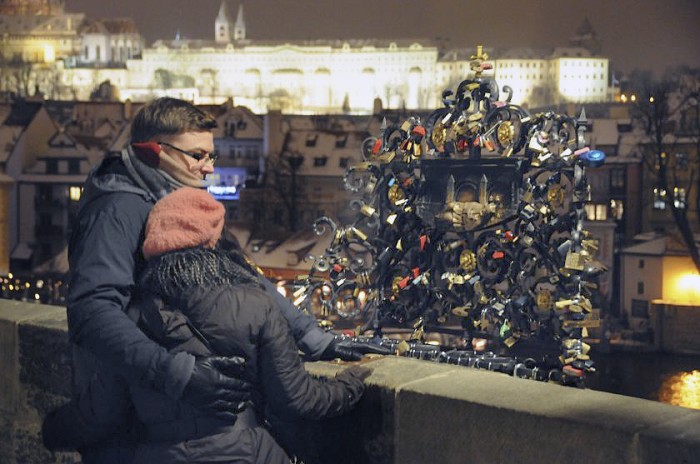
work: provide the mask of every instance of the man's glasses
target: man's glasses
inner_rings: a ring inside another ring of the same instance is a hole
[[[218,153],[214,152],[210,153],[203,153],[193,152],[187,151],[166,142],[159,141],[158,144],[166,146],[175,150],[198,161],[207,158],[207,160],[210,164],[214,164],[219,157]]]

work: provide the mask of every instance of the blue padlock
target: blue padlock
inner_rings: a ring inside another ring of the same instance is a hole
[[[579,159],[581,163],[585,166],[590,167],[597,167],[602,166],[605,162],[606,156],[604,152],[600,150],[590,150],[580,155]]]

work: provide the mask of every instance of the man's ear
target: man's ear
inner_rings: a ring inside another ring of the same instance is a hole
[[[142,161],[149,166],[155,168],[159,167],[160,158],[159,154],[163,148],[157,143],[153,142],[138,142],[131,145],[135,155]]]

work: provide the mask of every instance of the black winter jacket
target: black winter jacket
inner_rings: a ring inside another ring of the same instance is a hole
[[[153,334],[162,333],[160,342],[171,347],[171,352],[178,352],[188,345],[191,349],[194,336],[189,327],[181,327],[185,317],[180,318],[180,313],[189,319],[189,325],[196,327],[217,356],[240,356],[246,359],[246,377],[253,382],[253,392],[261,395],[253,399],[256,407],[261,412],[263,404],[283,418],[315,420],[339,415],[348,410],[358,399],[363,389],[363,381],[326,381],[316,380],[306,373],[287,323],[274,301],[264,290],[249,284],[238,284],[221,286],[212,290],[194,289],[187,291],[186,301],[178,301],[175,307],[184,309],[172,311],[165,307],[160,310],[161,319],[154,324],[153,318],[146,322],[150,327],[145,330]],[[147,424],[154,419],[143,413],[150,410],[150,400],[142,403],[134,399],[141,421]]]

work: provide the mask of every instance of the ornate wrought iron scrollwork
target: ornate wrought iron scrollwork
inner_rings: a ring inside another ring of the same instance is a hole
[[[584,121],[552,112],[532,114],[511,102],[513,91],[505,85],[500,93],[495,79],[481,75],[488,68],[481,48],[471,61],[475,76],[460,83],[456,91],[443,92],[443,107],[432,112],[424,122],[414,116],[400,124],[384,125],[382,133],[362,143],[363,163],[348,169],[344,185],[359,197],[351,203],[359,218],[352,224],[341,227],[329,218],[321,218],[313,225],[316,232],[330,235],[332,241],[322,256],[316,257],[310,276],[300,284],[299,294],[317,294],[324,310],[341,318],[357,319],[360,331],[370,330],[379,335],[389,324],[415,328],[415,339],[441,326],[456,324],[465,341],[479,336],[505,348],[528,340],[548,338],[560,344],[557,380],[577,383],[593,366],[583,342],[587,327],[594,326],[592,299],[595,276],[602,267],[594,259],[594,242],[582,226],[583,208],[591,192],[585,176],[586,167],[601,164],[605,154],[586,155]],[[520,364],[518,374],[538,367]],[[469,189],[456,191],[455,185],[469,185]],[[303,305],[311,305],[311,298],[300,298]]]

